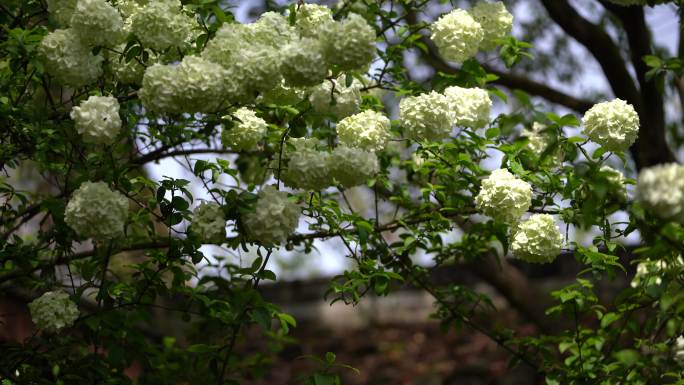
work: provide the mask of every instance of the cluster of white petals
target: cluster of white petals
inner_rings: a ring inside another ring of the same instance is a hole
[[[78,0],[47,0],[48,11],[52,17],[56,20],[59,25],[63,27],[68,27],[69,25]]]
[[[281,83],[281,52],[269,46],[261,45],[254,45],[239,51],[240,58],[227,68],[229,73],[225,76],[237,77],[240,78],[241,84],[246,88],[243,92],[250,93],[260,92],[271,90]]]
[[[197,23],[193,18],[185,13],[182,5],[179,0],[150,0],[142,9],[131,16],[131,31],[140,41],[144,47],[148,47],[157,50],[163,50],[172,47],[183,47],[192,34]]]
[[[226,235],[225,227],[226,223],[226,219],[221,206],[214,202],[202,202],[193,212],[191,229],[193,233],[198,235],[203,241],[211,243],[220,243],[225,239]]]
[[[445,89],[444,93],[450,105],[454,120],[455,125],[477,129],[486,126],[490,120],[490,113],[492,102],[487,91],[480,88],[464,88],[456,86],[450,86]]]
[[[86,238],[92,238],[98,241],[111,240],[123,236],[128,212],[128,201],[126,197],[117,191],[112,191],[105,182],[84,182],[73,194],[65,208],[65,222],[79,235]]]
[[[73,107],[70,116],[74,121],[76,129],[86,143],[105,144],[109,144],[113,143],[121,128],[122,122],[119,115],[119,104],[116,98],[109,96],[91,96],[85,101],[78,106]]]
[[[511,250],[516,257],[527,262],[534,263],[549,263],[554,261],[561,251],[563,240],[562,235],[553,217],[547,214],[534,214],[527,220],[521,223],[516,229],[512,237]]]
[[[376,52],[376,48],[375,41],[376,37],[374,28],[368,24],[362,16],[351,13],[344,21],[325,24],[322,34],[321,39],[324,48],[323,51],[326,61],[340,70],[358,70],[363,69],[369,65],[375,56]]]
[[[68,294],[62,291],[48,291],[28,304],[29,309],[33,323],[40,329],[47,332],[56,332],[64,328],[71,327],[79,317],[79,313],[78,306],[70,299]]]
[[[658,165],[643,169],[640,173],[637,180],[637,197],[644,207],[654,214],[663,219],[672,219],[678,222],[684,223],[684,166],[676,163]]]
[[[256,149],[259,141],[266,135],[268,128],[267,123],[261,118],[257,116],[255,111],[245,107],[237,109],[233,114],[233,126],[229,129],[223,129],[221,137],[223,145],[237,151],[251,151]]]
[[[286,82],[291,86],[300,87],[313,86],[322,82],[327,75],[328,69],[322,53],[321,45],[319,41],[309,38],[302,38],[284,46],[282,50],[282,62],[281,67],[282,75]]]
[[[511,224],[515,224],[531,205],[532,191],[531,185],[512,174],[506,169],[499,169],[492,171],[489,177],[482,181],[480,192],[475,198],[475,202],[479,210],[484,214],[504,223]]]
[[[193,56],[186,56],[179,65],[169,65],[155,64],[147,68],[144,75],[141,88],[138,93],[141,101],[145,107],[151,111],[159,113],[176,113],[215,112],[231,96],[225,87],[223,67],[199,57]]]
[[[123,31],[124,22],[118,10],[105,0],[78,0],[69,24],[85,43],[94,46],[102,45],[105,46],[113,46],[120,42],[124,38]]]
[[[603,173],[610,186],[612,194],[620,200],[624,202],[627,198],[627,191],[626,180],[623,174],[619,171],[607,165],[603,165],[600,169],[600,172]]]
[[[362,99],[361,93],[362,83],[355,78],[347,88],[344,76],[340,76],[337,80],[327,80],[312,88],[309,100],[314,111],[321,114],[332,115],[340,119],[358,113]]]
[[[318,38],[327,24],[334,22],[332,12],[329,8],[323,5],[305,3],[298,7],[296,14],[295,26],[297,30],[302,36],[312,38]]]
[[[243,221],[250,239],[265,245],[277,245],[286,241],[288,236],[294,232],[298,224],[301,211],[297,204],[289,200],[287,193],[279,191],[273,186],[266,186],[259,192],[255,210],[256,211],[248,213],[243,217]]]
[[[479,46],[484,37],[484,31],[481,25],[466,11],[462,9],[455,9],[441,17],[431,25],[431,39],[437,47],[442,57],[449,61],[457,63],[461,63],[474,56],[478,51]]]
[[[332,185],[332,180],[328,166],[329,164],[330,153],[323,151],[319,151],[309,146],[303,145],[296,145],[296,151],[288,151],[287,167],[281,171],[281,180],[289,187],[300,189],[317,191]]]
[[[633,106],[620,99],[615,99],[611,101],[598,103],[591,107],[585,114],[583,118],[584,129],[583,133],[594,142],[599,144],[606,149],[610,151],[623,151],[628,149],[637,139],[639,128],[639,117]]]
[[[338,146],[331,153],[329,159],[329,171],[332,178],[344,187],[352,187],[364,184],[370,179],[377,175],[380,170],[379,162],[375,153],[358,148],[343,146]]]
[[[675,342],[674,351],[674,357],[676,361],[680,364],[684,364],[684,336],[678,336]]]
[[[684,265],[684,259],[683,261],[680,255],[676,260],[674,266],[672,266],[665,260],[648,260],[640,262],[637,266],[635,275],[630,283],[631,287],[636,288],[642,285],[647,286],[656,286],[661,284],[664,272],[670,268],[675,268],[679,271]]]
[[[484,32],[484,37],[479,48],[486,51],[493,49],[498,45],[497,41],[502,39],[509,35],[512,29],[513,23],[513,15],[509,12],[501,1],[491,2],[485,0],[481,0],[469,11],[473,17],[481,26]]]
[[[42,41],[39,47],[39,51],[45,66],[46,71],[56,79],[61,84],[76,87],[80,87],[89,84],[93,82],[102,75],[102,65],[103,58],[99,55],[93,55],[90,48],[81,41],[79,36],[72,28],[67,29],[58,29],[48,34]]]
[[[385,148],[391,135],[390,130],[391,126],[390,121],[384,114],[371,110],[367,110],[345,118],[338,123],[336,128],[339,140],[341,144],[349,147],[355,147],[370,151],[380,151]]]
[[[408,137],[415,140],[423,140],[436,141],[441,140],[449,136],[452,130],[453,115],[449,101],[444,95],[434,91],[416,96],[405,97],[401,100],[399,106],[400,110],[399,114],[401,123],[405,129]]]
[[[214,38],[208,41],[206,46],[202,53],[202,57],[213,62],[221,65],[225,67],[230,67],[235,61],[239,61],[238,54],[242,49],[250,45],[250,37],[251,33],[249,28],[246,24],[232,23],[224,23],[218,30]]]
[[[250,31],[250,41],[254,43],[275,47],[279,47],[293,39],[296,38],[296,31],[289,23],[286,17],[275,12],[264,12],[255,23],[247,25]]]

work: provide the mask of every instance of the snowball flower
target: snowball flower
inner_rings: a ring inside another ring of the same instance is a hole
[[[521,223],[517,228],[512,237],[511,250],[516,257],[531,263],[550,263],[560,254],[562,246],[563,237],[553,217],[547,214],[534,214],[528,220]]]
[[[93,55],[89,47],[83,44],[75,30],[70,29],[59,29],[52,32],[45,36],[40,45],[38,51],[44,63],[45,70],[57,80],[60,84],[76,87],[80,87],[91,83],[97,80],[102,74],[102,68],[101,64],[103,60],[102,56],[98,55]]]
[[[489,50],[493,49],[498,45],[497,40],[501,40],[510,34],[513,23],[513,15],[509,12],[501,1],[491,2],[485,0],[481,0],[469,11],[472,16],[481,26],[484,33],[482,42],[480,44],[480,49],[485,50]]]
[[[589,109],[583,117],[584,133],[590,139],[610,151],[622,151],[626,150],[634,143],[637,138],[639,129],[639,117],[633,106],[620,99],[616,99],[611,101],[596,104]]]
[[[439,141],[449,136],[452,130],[452,125],[453,115],[451,111],[451,106],[447,98],[443,95],[434,91],[416,96],[406,97],[401,100],[399,106],[400,110],[399,114],[401,123],[405,128],[407,136],[412,139],[417,140]]]
[[[140,40],[144,47],[148,47],[157,50],[163,50],[172,47],[182,47],[190,36],[196,23],[194,19],[183,12],[183,8],[180,0],[150,0],[141,10],[131,16],[131,32]]]
[[[304,38],[293,42],[284,46],[281,52],[282,56],[282,62],[281,69],[283,77],[288,85],[293,86],[312,86],[321,83],[325,78],[328,72],[328,67],[324,60],[319,42],[313,39]]]
[[[279,191],[273,186],[266,186],[259,192],[255,210],[256,211],[245,214],[243,218],[243,224],[245,225],[249,239],[256,241],[264,245],[277,245],[286,241],[289,235],[293,233],[298,225],[300,214],[300,209],[298,205],[288,199],[287,193]]]
[[[465,88],[454,86],[445,88],[444,93],[450,105],[454,120],[455,125],[477,129],[486,126],[490,120],[490,112],[492,104],[491,100],[487,91],[479,88]]]
[[[513,224],[517,222],[520,218],[529,208],[531,204],[532,193],[532,189],[530,184],[518,178],[506,169],[498,169],[491,172],[489,177],[482,181],[480,192],[475,198],[475,202],[479,210],[484,214],[504,223]]]
[[[212,243],[220,243],[225,239],[226,235],[225,228],[226,220],[221,206],[214,202],[202,202],[193,212],[191,228],[193,233],[198,235],[204,241]]]
[[[623,174],[619,171],[609,166],[605,165],[600,168],[600,172],[604,175],[612,191],[613,195],[623,201],[627,199],[627,190],[625,182],[625,178]]]
[[[268,127],[266,122],[261,118],[256,115],[256,112],[248,108],[243,107],[235,111],[233,115],[234,119],[230,117],[224,117],[234,120],[233,126],[229,129],[224,129],[221,136],[222,142],[225,146],[237,151],[250,151],[255,150],[259,141],[266,135]]]
[[[305,90],[300,88],[287,86],[282,79],[276,86],[260,95],[260,102],[267,104],[284,105],[294,105],[305,99]]]
[[[86,238],[92,238],[97,241],[107,241],[123,236],[128,210],[128,201],[126,197],[117,191],[112,191],[105,182],[84,182],[73,194],[65,209],[65,222],[80,236]]]
[[[73,107],[70,116],[75,122],[75,127],[78,132],[86,143],[105,144],[109,144],[113,143],[121,128],[122,122],[119,116],[119,104],[116,98],[109,96],[90,96],[87,100],[83,102],[78,106]]]
[[[47,0],[48,11],[61,26],[65,27],[69,26],[70,21],[74,11],[76,7],[77,0]]]
[[[329,163],[330,153],[302,146],[295,146],[298,148],[294,151],[288,151],[287,167],[281,171],[281,179],[287,186],[300,189],[317,191],[323,189],[332,185],[332,180],[329,169]]]
[[[362,112],[348,117],[340,121],[337,125],[336,129],[340,143],[346,146],[360,148],[369,151],[380,151],[384,149],[391,135],[390,130],[391,126],[390,121],[386,116],[381,113],[370,110],[367,110]]]
[[[295,29],[290,24],[286,17],[276,12],[264,12],[256,22],[248,25],[250,36],[250,40],[255,43],[278,48],[296,37]]]
[[[217,31],[213,39],[209,40],[205,48],[202,53],[202,57],[225,67],[230,67],[236,61],[238,61],[237,53],[250,44],[249,40],[252,33],[247,25],[236,23],[224,23]]]
[[[44,331],[54,333],[64,328],[71,327],[79,317],[79,311],[77,305],[70,299],[68,294],[62,291],[49,291],[44,294],[30,303],[28,305],[32,320],[34,324]]]
[[[105,46],[112,46],[118,43],[124,38],[123,33],[123,28],[124,22],[118,10],[105,0],[78,0],[74,11],[70,21],[71,26],[85,43],[94,46],[102,45]]]
[[[248,89],[243,92],[252,93],[260,92],[271,90],[281,83],[282,78],[281,71],[281,53],[276,49],[270,46],[262,45],[254,45],[242,48],[238,53],[239,59],[231,64],[228,68],[230,75],[227,76],[239,77],[244,87]]]
[[[377,156],[372,152],[366,151],[362,149],[343,146],[337,146],[331,154],[329,160],[329,168],[331,176],[340,184],[344,187],[348,188],[364,184],[379,172],[380,168]]]
[[[330,23],[334,23],[332,12],[328,7],[316,4],[303,4],[297,8],[295,24],[296,29],[302,36],[312,38],[318,38],[323,27]]]
[[[323,53],[327,62],[335,66],[340,70],[360,70],[368,66],[375,56],[376,52],[376,48],[375,41],[376,37],[374,28],[370,26],[362,16],[355,14],[350,14],[344,21],[331,23],[326,24],[322,32],[321,38],[323,46]]]
[[[658,165],[644,169],[640,173],[637,180],[637,198],[645,208],[662,219],[671,219],[684,224],[684,166],[674,163]]]
[[[361,90],[363,86],[357,79],[353,80],[349,87],[346,86],[345,76],[341,75],[337,80],[326,80],[311,89],[311,93],[309,97],[313,110],[321,114],[332,115],[340,119],[349,116],[358,112],[362,101]]]
[[[461,9],[456,9],[442,16],[431,25],[431,39],[437,47],[440,53],[446,60],[457,63],[461,63],[474,56],[478,52],[478,48],[484,37],[484,31],[480,24],[467,12]]]

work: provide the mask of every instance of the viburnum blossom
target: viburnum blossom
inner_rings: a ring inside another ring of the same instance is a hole
[[[329,171],[333,179],[346,188],[364,184],[370,179],[377,175],[380,170],[378,159],[375,153],[358,148],[343,146],[338,146],[332,152],[329,159]]]
[[[53,333],[65,328],[71,327],[78,318],[80,313],[76,304],[70,299],[68,294],[62,291],[48,291],[28,304],[29,309],[33,323],[40,329],[44,331]]]
[[[487,51],[493,49],[498,45],[497,41],[504,38],[509,35],[512,29],[513,21],[513,16],[506,8],[503,2],[499,1],[494,2],[490,2],[486,0],[481,0],[469,11],[473,17],[482,27],[484,34],[482,42],[480,44],[479,49]]]
[[[531,205],[532,191],[531,185],[512,174],[506,169],[498,169],[491,172],[488,178],[484,179],[481,184],[481,188],[479,194],[475,197],[475,201],[479,210],[484,214],[504,223],[511,224],[515,224]]]
[[[299,222],[301,211],[297,204],[289,200],[287,193],[278,190],[273,186],[264,186],[258,194],[255,211],[247,213],[243,216],[243,224],[245,225],[247,233],[249,239],[258,242],[263,245],[278,245],[286,241],[289,235],[294,232]]]
[[[486,126],[490,120],[490,112],[492,104],[491,100],[487,91],[479,88],[464,88],[456,86],[450,86],[445,89],[444,93],[450,105],[454,120],[455,125],[477,129]]]
[[[80,236],[86,238],[92,238],[97,241],[107,241],[123,236],[128,212],[128,199],[118,191],[112,191],[105,182],[88,182],[81,183],[79,188],[74,191],[65,209],[65,222]]]
[[[449,61],[457,63],[461,63],[474,56],[478,51],[479,46],[484,37],[484,31],[480,24],[466,11],[462,9],[456,9],[442,16],[430,26],[431,33],[431,40],[434,42],[443,58]]]
[[[390,121],[386,116],[381,113],[370,110],[367,110],[348,117],[340,121],[336,127],[337,132],[340,143],[346,146],[360,148],[369,151],[380,151],[384,149],[391,135],[390,130],[391,126]]]
[[[399,114],[401,123],[405,129],[406,136],[415,140],[439,141],[449,136],[452,130],[453,116],[448,98],[438,92],[433,91],[416,96],[405,97],[401,100],[399,106],[400,110]]]
[[[250,31],[250,41],[260,44],[278,48],[284,44],[297,37],[295,28],[290,25],[286,17],[276,12],[264,12],[255,23],[247,25]]]
[[[47,5],[48,11],[53,18],[57,21],[61,27],[68,27],[70,24],[71,18],[76,7],[77,0],[47,0]]]
[[[103,59],[101,55],[93,55],[90,48],[81,41],[79,36],[72,28],[67,29],[59,29],[52,32],[45,36],[38,49],[40,55],[44,63],[45,70],[57,80],[61,84],[75,87],[79,87],[95,82],[102,74],[102,63]]]
[[[520,259],[530,263],[552,263],[561,252],[563,241],[562,235],[553,217],[547,214],[534,214],[527,220],[517,226],[512,236],[511,249],[514,255]]]
[[[105,46],[112,46],[118,44],[124,38],[123,31],[124,22],[118,10],[105,0],[78,0],[70,21],[70,25],[83,41],[92,46],[104,45]]]
[[[179,0],[150,0],[142,9],[131,17],[131,31],[140,41],[144,47],[148,47],[157,50],[163,50],[172,47],[183,47],[197,24],[195,20],[184,12],[182,4]]]
[[[636,141],[639,130],[639,117],[633,106],[620,99],[615,99],[611,101],[598,103],[591,107],[585,114],[583,118],[583,122],[584,128],[583,132],[589,139],[610,151],[622,151],[626,150]]]
[[[116,98],[109,96],[91,96],[85,101],[78,106],[73,107],[70,116],[74,120],[76,130],[82,135],[84,142],[88,143],[105,144],[109,144],[113,143],[121,128],[122,122],[119,115],[119,104]]]
[[[376,37],[374,28],[368,24],[362,16],[351,13],[346,19],[340,22],[329,23],[324,25],[321,38],[324,56],[327,62],[340,70],[359,70],[363,69],[369,65],[375,56],[376,52],[375,41]]]
[[[238,61],[237,53],[244,48],[249,46],[249,41],[251,32],[247,25],[238,23],[224,23],[218,30],[213,38],[207,42],[206,48],[202,51],[202,57],[225,67],[230,67],[236,61]]]
[[[637,198],[646,209],[661,218],[674,220],[678,222],[684,223],[684,166],[676,163],[658,165],[643,169],[640,173],[637,180]]]
[[[227,118],[233,120],[233,126],[229,129],[223,129],[221,137],[223,145],[237,151],[250,151],[255,150],[259,141],[266,135],[268,128],[267,123],[261,118],[257,116],[255,111],[245,107],[237,109],[233,114],[233,118],[228,116]]]
[[[202,202],[193,212],[191,228],[193,233],[198,235],[203,241],[213,243],[221,243],[226,237],[226,230],[225,232],[226,219],[221,206],[214,202]]]
[[[308,38],[304,38],[293,41],[282,48],[282,58],[281,71],[287,85],[297,87],[302,86],[313,86],[322,82],[325,78],[328,72],[328,66],[324,59],[319,41]]]
[[[282,79],[276,86],[260,95],[259,101],[266,104],[285,105],[294,105],[304,100],[306,93],[304,89],[300,88],[287,86]]]
[[[312,38],[318,38],[326,25],[334,22],[332,12],[329,8],[323,5],[305,3],[298,7],[296,11],[296,17],[295,26],[297,30],[302,36]]]
[[[232,63],[228,68],[229,76],[238,77],[248,93],[264,92],[272,89],[281,83],[282,78],[281,71],[281,52],[269,46],[261,45],[254,45],[243,48],[239,52],[240,59]]]
[[[340,119],[349,116],[358,112],[362,101],[361,90],[363,86],[358,80],[354,79],[348,88],[346,85],[345,77],[341,75],[337,80],[326,80],[311,89],[311,93],[309,97],[313,110],[321,114],[332,115]]]
[[[286,168],[281,171],[281,179],[289,187],[300,189],[317,191],[332,185],[332,180],[329,169],[329,161],[330,153],[323,151],[319,151],[314,148],[299,145],[295,151],[288,151]]]

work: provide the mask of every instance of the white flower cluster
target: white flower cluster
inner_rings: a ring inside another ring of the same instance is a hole
[[[627,201],[627,192],[626,181],[624,175],[619,171],[609,166],[605,165],[600,168],[600,172],[604,174],[610,186],[611,192],[617,198],[621,201]]]
[[[77,305],[70,299],[68,294],[62,291],[49,291],[44,294],[30,303],[28,305],[32,320],[34,324],[44,331],[53,333],[65,328],[72,326],[79,316],[79,311]]]
[[[282,56],[282,65],[281,69],[283,77],[288,84],[292,86],[299,87],[313,86],[322,82],[328,74],[328,69],[324,60],[320,42],[310,38],[303,38],[286,45],[283,49]]]
[[[371,110],[367,110],[343,119],[338,123],[336,128],[339,140],[342,145],[359,148],[369,151],[380,151],[385,148],[391,135],[390,130],[390,121],[384,114]]]
[[[193,17],[186,14],[180,1],[178,0],[150,0],[143,8],[131,16],[130,25],[131,32],[138,38],[144,47],[148,47],[157,50],[163,50],[172,47],[183,47],[188,39],[192,36],[193,30],[198,25]]]
[[[674,268],[681,269],[684,265],[684,260],[679,256],[676,261],[675,266],[671,266],[666,260],[648,260],[640,262],[637,266],[636,273],[630,283],[631,287],[636,288],[642,285],[647,286],[656,286],[661,284],[663,273],[670,268]]]
[[[400,110],[399,114],[401,122],[406,130],[406,135],[410,138],[416,140],[421,140],[436,141],[441,140],[449,136],[451,132],[453,120],[453,115],[449,101],[444,95],[434,91],[416,96],[405,97],[401,100],[399,106]]]
[[[143,105],[149,110],[160,113],[203,112],[215,112],[227,98],[231,99],[231,93],[225,87],[223,72],[223,68],[219,65],[195,56],[185,56],[179,65],[171,65],[155,64],[147,68],[138,94]]]
[[[304,3],[296,10],[296,17],[295,26],[297,30],[303,37],[316,38],[322,33],[323,29],[326,25],[334,22],[332,12],[328,7],[322,5]]]
[[[113,46],[120,42],[124,38],[123,29],[124,23],[119,11],[105,0],[78,0],[70,21],[70,25],[83,41],[85,43],[92,46],[104,45],[105,46]]]
[[[116,98],[109,96],[90,96],[87,100],[83,102],[78,106],[73,107],[70,116],[74,120],[76,129],[86,143],[105,144],[109,144],[113,143],[121,128],[122,122],[119,115],[119,104]]]
[[[511,250],[516,257],[527,262],[534,263],[550,263],[560,254],[563,241],[562,235],[553,217],[547,214],[534,214],[527,220],[521,223],[515,230],[512,237]]]
[[[674,163],[658,165],[644,169],[640,173],[637,180],[637,197],[644,207],[659,217],[665,219],[672,219],[678,222],[684,223],[684,166]]]
[[[47,0],[48,11],[52,17],[56,20],[59,25],[63,27],[68,27],[70,23],[73,14],[76,7],[77,0]]]
[[[255,211],[249,213],[244,216],[243,221],[250,239],[254,240],[266,245],[277,245],[286,241],[288,236],[294,232],[298,225],[300,214],[300,209],[298,205],[288,199],[287,193],[276,190],[274,186],[265,186],[259,193]]]
[[[461,63],[474,56],[480,50],[491,50],[497,46],[497,40],[502,39],[510,33],[512,27],[513,17],[506,9],[502,2],[496,2],[492,3],[482,0],[469,12],[462,9],[456,9],[442,16],[431,25],[431,39],[437,47],[441,55],[447,60],[457,63]]]
[[[123,236],[128,210],[128,201],[126,197],[117,191],[112,191],[105,182],[84,182],[73,194],[65,209],[65,222],[80,236],[102,241],[111,240]]]
[[[251,39],[256,43],[266,45],[272,47],[278,47],[284,43],[296,38],[296,33],[293,27],[289,23],[287,19],[282,15],[275,12],[264,12],[255,23],[249,24],[246,26],[250,29],[251,35]]]
[[[193,233],[201,237],[202,240],[212,243],[220,243],[225,239],[226,235],[225,228],[226,220],[221,206],[214,202],[202,202],[193,212],[192,223],[191,228]]]
[[[532,190],[530,184],[518,178],[505,169],[499,169],[492,171],[489,177],[483,180],[481,184],[481,189],[479,193],[475,198],[475,202],[478,208],[482,213],[506,224],[514,224],[518,222],[520,218],[529,208],[531,204]]]
[[[362,16],[351,13],[344,21],[325,24],[321,39],[322,39],[324,57],[328,63],[342,71],[360,69],[365,67],[372,61],[375,56],[376,50],[375,41],[376,37],[374,28],[370,26]]]
[[[331,152],[329,160],[329,171],[332,178],[344,187],[348,188],[364,184],[379,172],[380,168],[377,156],[372,152],[357,148],[342,146],[338,146]]]
[[[90,48],[80,40],[79,36],[72,28],[67,29],[58,29],[48,34],[42,41],[39,47],[39,52],[44,62],[46,71],[56,79],[60,84],[79,87],[92,83],[102,74],[101,64],[103,60],[102,55],[93,55]]]
[[[513,23],[513,16],[506,8],[502,1],[493,2],[480,1],[470,10],[471,16],[483,27],[484,36],[479,48],[486,51],[496,48],[498,41],[509,35],[512,29]]]
[[[329,152],[319,151],[309,146],[296,145],[297,149],[288,155],[287,168],[281,172],[281,178],[287,186],[294,188],[309,190],[320,190],[333,184],[328,167],[330,155]]]
[[[237,151],[251,151],[256,149],[258,143],[266,134],[268,129],[267,124],[263,119],[257,116],[255,111],[244,107],[235,111],[233,115],[235,119],[232,128],[228,129],[223,129],[221,137],[223,145]]]
[[[622,151],[626,150],[636,141],[639,129],[639,117],[633,106],[620,99],[615,99],[611,101],[599,103],[591,107],[585,114],[583,118],[583,122],[584,128],[583,133],[590,139],[610,151]]]
[[[346,85],[344,76],[340,76],[337,80],[327,80],[312,88],[309,100],[314,111],[321,114],[332,115],[340,119],[358,113],[362,98],[361,93],[362,83],[354,79],[348,88]]]
[[[451,86],[444,89],[444,94],[450,104],[453,115],[453,122],[455,125],[477,129],[486,126],[490,120],[490,112],[492,104],[491,100],[487,91],[479,88],[464,88],[456,86]]]
[[[674,351],[674,357],[676,361],[680,364],[684,364],[684,336],[678,336],[675,342]]]

